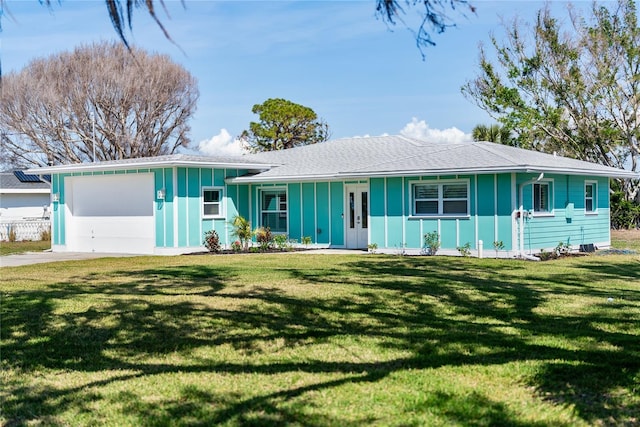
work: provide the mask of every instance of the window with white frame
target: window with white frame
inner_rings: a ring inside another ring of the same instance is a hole
[[[541,182],[533,184],[533,207],[534,213],[551,213],[551,187],[549,182]]]
[[[222,203],[223,197],[223,192],[222,188],[203,188],[202,193],[203,218],[218,218],[223,217]]]
[[[445,216],[469,216],[469,181],[444,181],[442,182],[424,182],[414,183],[412,190],[413,215],[418,216],[428,216],[432,215]]]
[[[270,228],[273,233],[287,233],[287,197],[285,189],[270,189],[268,190],[261,190],[261,203],[260,207],[261,213],[261,226]]]
[[[585,213],[593,213],[597,211],[597,183],[593,181],[586,181],[585,184]]]

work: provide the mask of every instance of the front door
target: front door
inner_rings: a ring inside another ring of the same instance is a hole
[[[346,246],[348,249],[366,249],[368,244],[368,186],[365,184],[355,184],[353,185],[346,185],[345,190],[346,197],[345,204]]]

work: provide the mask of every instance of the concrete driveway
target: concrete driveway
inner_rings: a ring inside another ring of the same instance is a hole
[[[12,267],[42,263],[46,263],[62,261],[80,260],[109,257],[119,257],[136,256],[132,255],[107,253],[87,253],[65,252],[57,252],[46,251],[42,252],[29,252],[11,255],[0,256],[0,267]]]

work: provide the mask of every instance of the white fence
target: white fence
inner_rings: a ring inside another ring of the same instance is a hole
[[[36,241],[42,239],[44,233],[50,233],[51,223],[48,219],[46,220],[19,220],[7,222],[0,222],[0,241],[10,241],[10,235],[14,235],[15,241],[32,240]]]

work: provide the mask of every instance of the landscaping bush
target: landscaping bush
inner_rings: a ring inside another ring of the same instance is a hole
[[[217,253],[221,252],[221,248],[220,241],[218,233],[214,229],[209,231],[205,232],[203,245],[210,251],[208,252]]]
[[[250,222],[241,215],[236,215],[233,219],[231,223],[233,227],[231,234],[238,238],[244,250],[247,250],[250,242],[253,235]]]
[[[440,247],[440,234],[435,231],[424,234],[424,241],[427,255],[436,255],[436,254]]]
[[[271,231],[269,227],[260,227],[255,230],[254,235],[256,236],[256,240],[261,250],[265,251],[271,249],[273,246],[273,236]]]

